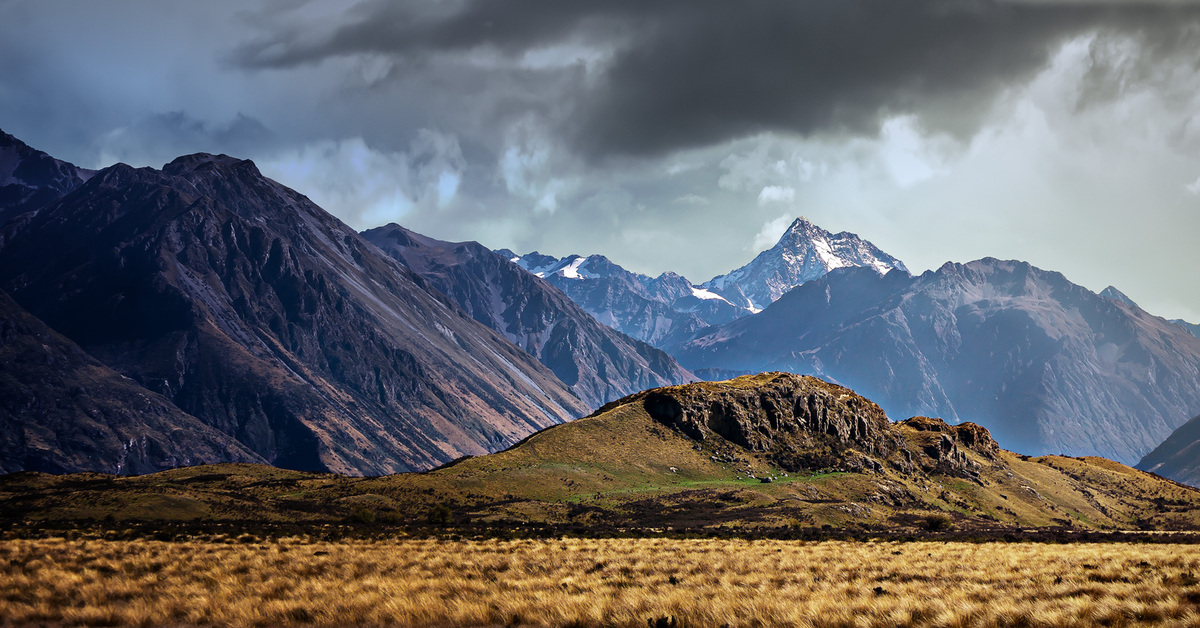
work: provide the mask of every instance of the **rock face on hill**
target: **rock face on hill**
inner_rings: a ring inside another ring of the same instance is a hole
[[[604,403],[645,389],[694,381],[694,377],[664,352],[603,325],[553,286],[476,242],[454,243],[435,240],[393,224],[362,232],[363,237],[405,265],[459,305],[477,321],[488,326],[538,359],[572,390],[584,403],[595,409]]]
[[[816,375],[850,387],[876,401],[893,416],[938,415],[954,423],[969,420],[984,425],[1005,448],[1033,454],[1098,455],[1128,463],[1137,462],[1185,419],[1200,410],[1200,342],[1184,329],[1123,302],[1101,296],[1072,283],[1059,273],[1044,271],[1023,262],[985,259],[965,264],[949,264],[916,277],[895,270],[882,277],[871,269],[840,269],[791,291],[759,314],[707,330],[669,351],[694,373],[706,368],[748,373],[775,369]]]
[[[986,429],[970,423],[952,426],[939,419],[918,417],[893,425],[879,406],[845,388],[811,377],[778,372],[738,378],[725,382],[700,383],[648,391],[613,405],[640,401],[651,418],[700,442],[715,435],[752,452],[761,453],[787,471],[833,468],[850,471],[881,470],[885,464],[905,473],[920,471],[972,477],[976,471],[961,449],[970,449],[992,460],[999,454],[999,448]]]
[[[102,170],[69,193],[7,230],[0,254],[0,284],[21,306],[114,370],[167,399],[185,413],[230,436],[271,464],[295,469],[380,474],[428,468],[464,455],[498,450],[541,428],[585,414],[588,409],[547,369],[512,343],[475,321],[442,294],[300,194],[262,176],[251,161],[199,153],[177,159],[158,170],[117,165]]]

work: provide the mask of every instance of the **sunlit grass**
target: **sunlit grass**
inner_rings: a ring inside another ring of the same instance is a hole
[[[0,623],[112,625],[277,625],[281,624],[441,626],[512,625],[642,626],[672,617],[678,626],[813,626],[996,625],[1069,626],[1157,624],[1200,624],[1200,550],[1190,545],[832,542],[717,540],[601,539],[451,541],[425,540],[310,542],[301,539],[265,540],[244,536],[183,542],[48,539],[0,541]]]

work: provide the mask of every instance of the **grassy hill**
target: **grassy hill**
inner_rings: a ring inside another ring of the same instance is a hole
[[[323,523],[349,521],[378,524],[487,524],[505,526],[545,523],[597,529],[651,527],[695,530],[716,527],[953,528],[961,530],[1058,526],[1099,530],[1200,529],[1200,491],[1105,459],[1050,456],[1032,458],[1000,449],[983,428],[969,424],[951,426],[937,419],[917,418],[892,424],[876,405],[844,388],[813,379],[779,372],[650,390],[607,405],[588,418],[546,429],[500,453],[463,459],[430,472],[363,478],[286,471],[259,465],[236,464],[193,467],[137,477],[21,473],[0,477],[0,516],[10,521],[106,520]]]

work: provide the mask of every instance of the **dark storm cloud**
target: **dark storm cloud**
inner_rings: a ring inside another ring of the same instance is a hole
[[[347,21],[324,38],[309,39],[308,28],[282,28],[258,40],[239,47],[232,56],[235,62],[248,67],[285,67],[318,62],[328,57],[368,53],[414,54],[464,50],[487,44],[505,52],[515,53],[574,35],[586,34],[590,37],[609,38],[634,15],[635,2],[613,2],[590,7],[582,3],[523,0],[508,2],[412,2],[400,3],[383,0],[367,0],[346,13]]]
[[[1117,31],[1152,42],[1177,42],[1199,15],[1195,4],[1171,2],[1003,2],[980,0],[857,0],[735,3],[680,0],[676,2],[575,3],[567,2],[361,3],[344,23],[321,36],[295,29],[278,29],[239,49],[233,57],[243,67],[279,68],[318,63],[327,58],[371,54],[411,60],[449,52],[486,49],[515,58],[529,50],[564,43],[606,48],[613,55],[600,78],[585,89],[535,95],[562,100],[573,115],[556,120],[558,134],[589,158],[661,155],[677,149],[703,146],[759,132],[876,134],[882,117],[914,113],[924,127],[968,136],[1001,90],[1039,71],[1065,38],[1094,31]]]

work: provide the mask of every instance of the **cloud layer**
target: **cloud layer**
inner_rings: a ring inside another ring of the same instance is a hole
[[[837,2],[728,3],[708,0],[567,2],[265,0],[189,5],[138,0],[84,3],[61,0],[6,0],[0,8],[0,127],[60,157],[94,168],[117,161],[158,166],[183,152],[224,152],[257,159],[265,172],[311,196],[358,229],[394,220],[433,236],[560,254],[601,252],[643,273],[677,269],[698,282],[744,263],[791,217],[803,214],[831,230],[857,231],[917,269],[989,255],[1028,259],[1098,289],[1111,282],[1159,314],[1200,318],[1200,280],[1162,270],[1196,266],[1200,255],[1187,239],[1200,228],[1200,6],[1184,1],[841,0]]]

